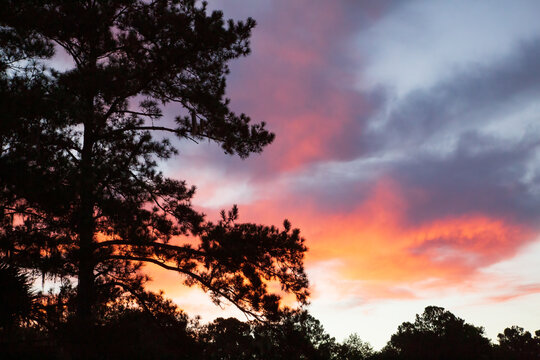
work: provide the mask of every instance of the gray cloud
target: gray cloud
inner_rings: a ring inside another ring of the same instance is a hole
[[[401,163],[391,170],[392,177],[405,189],[404,195],[411,210],[409,216],[411,221],[420,222],[447,216],[480,213],[506,218],[519,222],[524,221],[534,225],[540,217],[540,196],[532,191],[536,183],[524,183],[522,180],[527,171],[528,162],[532,160],[540,145],[540,139],[525,139],[517,145],[509,146],[495,138],[489,139],[477,133],[468,133],[462,135],[456,152],[445,158],[433,157],[426,155]],[[478,143],[489,143],[486,151],[477,152]],[[418,189],[422,195],[417,197]]]
[[[234,107],[251,115],[256,121],[269,120],[269,127],[277,132],[278,140],[263,153],[244,160],[226,156],[214,145],[198,146],[196,151],[181,154],[182,164],[189,168],[200,166],[219,168],[230,178],[249,178],[256,187],[259,182],[267,186],[273,178],[278,178],[291,169],[280,169],[281,153],[296,151],[293,144],[282,143],[280,139],[287,135],[288,127],[304,109],[313,109],[331,119],[333,104],[325,101],[337,92],[349,118],[339,120],[342,127],[321,144],[323,157],[304,158],[303,168],[289,173],[297,178],[288,191],[300,202],[308,199],[329,212],[350,212],[369,196],[378,177],[386,175],[395,180],[402,188],[408,205],[410,222],[421,222],[443,216],[453,216],[479,212],[534,223],[540,213],[540,198],[534,188],[540,185],[539,178],[535,171],[525,180],[539,148],[534,133],[519,128],[526,124],[533,130],[540,130],[530,119],[513,125],[521,110],[537,103],[540,95],[540,41],[527,42],[517,46],[512,55],[488,65],[471,65],[429,88],[415,91],[396,102],[391,93],[378,89],[358,92],[345,80],[355,63],[343,50],[352,35],[367,25],[359,20],[355,23],[355,14],[362,14],[368,24],[372,15],[383,16],[385,11],[392,11],[399,3],[390,2],[371,12],[362,12],[357,3],[342,2],[345,22],[320,39],[320,47],[311,47],[311,43],[320,33],[314,28],[311,34],[289,29],[294,24],[308,30],[317,24],[316,18],[298,18],[299,11],[281,12],[288,7],[279,2],[260,12],[259,26],[255,33],[253,55],[234,64],[229,88]],[[282,40],[318,52],[320,64],[308,67],[291,65],[278,57],[270,57],[271,51],[267,47]],[[291,102],[277,103],[267,94],[281,91],[286,78],[301,83],[299,98]],[[374,159],[370,166],[353,166],[354,159],[361,162],[365,159]],[[331,173],[331,163],[341,163],[341,173]],[[510,136],[503,130],[496,134],[492,129],[513,128],[516,134]],[[327,123],[311,123],[314,130],[324,129]],[[420,189],[426,196],[416,197]],[[282,80],[274,83],[276,76]]]
[[[349,155],[362,154],[360,158],[394,157],[391,161],[384,160],[364,168],[350,167],[348,176],[320,176],[325,164],[321,164],[316,182],[300,188],[298,196],[315,197],[322,208],[347,212],[363,201],[370,192],[377,176],[387,175],[402,187],[409,209],[410,222],[422,222],[442,217],[478,213],[484,213],[534,224],[540,217],[540,172],[534,165],[540,151],[540,128],[537,124],[540,114],[526,118],[520,113],[523,109],[540,103],[540,41],[520,44],[514,55],[492,65],[462,70],[453,77],[428,89],[414,92],[395,105],[387,116],[374,116],[370,121],[380,121],[375,130],[345,135],[341,140],[349,145]],[[366,176],[369,171],[375,172],[375,176]],[[391,103],[391,96],[385,99]]]
[[[384,124],[367,135],[373,151],[391,148],[414,149],[430,141],[439,141],[441,136],[450,136],[481,129],[495,119],[514,113],[532,102],[537,103],[540,93],[540,39],[521,44],[512,55],[499,62],[486,66],[471,65],[468,69],[461,70],[449,79],[430,88],[414,91],[391,107],[390,113],[381,120]]]

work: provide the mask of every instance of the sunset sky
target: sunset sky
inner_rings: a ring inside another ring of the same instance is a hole
[[[306,261],[312,292],[310,311],[338,341],[354,331],[376,348],[382,347],[403,321],[410,321],[428,305],[441,305],[474,325],[483,326],[492,339],[507,326],[519,325],[530,331],[540,329],[540,78],[540,1],[480,1],[212,0],[209,7],[224,10],[225,16],[240,20],[252,15],[258,23],[252,38],[252,55],[232,63],[227,92],[234,110],[248,114],[255,122],[265,121],[277,138],[263,153],[244,160],[226,155],[214,144],[179,143],[180,155],[161,165],[166,174],[198,186],[195,204],[213,219],[222,208],[238,204],[242,221],[280,225],[285,217],[301,230],[309,248]],[[162,289],[190,314],[201,314],[205,320],[237,313],[232,309],[219,309],[197,290],[187,290],[180,285],[177,275],[153,271],[153,287]]]

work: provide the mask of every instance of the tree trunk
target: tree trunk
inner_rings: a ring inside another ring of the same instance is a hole
[[[77,298],[76,319],[75,323],[76,329],[74,335],[76,336],[75,345],[77,349],[77,357],[81,359],[88,359],[92,358],[91,354],[93,350],[94,338],[94,314],[95,292],[93,269],[94,269],[94,261],[92,251],[93,233],[92,214],[85,212],[81,214],[81,228],[79,234],[80,247],[79,250],[79,267],[77,291]]]
[[[91,323],[93,315],[93,305],[95,296],[94,291],[94,277],[93,273],[94,263],[92,251],[93,233],[93,225],[91,220],[92,214],[85,211],[81,211],[79,238],[80,245],[79,250],[79,267],[77,291],[77,317],[81,324]]]
[[[87,103],[89,115],[84,128],[84,136],[82,154],[81,153],[79,190],[80,200],[78,218],[79,251],[78,256],[78,278],[76,308],[76,346],[78,349],[78,358],[84,359],[91,358],[91,352],[93,351],[94,309],[96,298],[94,279],[94,271],[95,261],[93,251],[95,227],[94,216],[94,180],[93,161],[92,157],[94,144],[92,127],[93,109],[93,97],[89,97]]]

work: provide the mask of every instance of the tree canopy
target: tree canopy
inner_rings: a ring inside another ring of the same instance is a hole
[[[409,322],[402,323],[385,348],[375,351],[355,333],[340,342],[327,333],[319,321],[305,310],[285,311],[278,322],[240,321],[236,318],[218,318],[207,324],[202,324],[198,318],[191,318],[161,294],[147,293],[146,304],[152,308],[150,312],[139,306],[133,306],[134,299],[119,297],[114,305],[106,308],[106,313],[102,315],[102,325],[96,328],[95,338],[99,346],[93,349],[91,358],[102,359],[134,358],[147,359],[195,359],[199,360],[244,359],[278,360],[285,359],[358,360],[442,359],[540,360],[540,329],[535,332],[536,336],[517,326],[508,327],[498,336],[499,344],[491,344],[482,336],[472,339],[466,336],[470,327],[482,329],[465,323],[448,332],[445,323],[461,323],[461,319],[439,307],[428,307],[412,331],[403,331]],[[79,355],[76,347],[78,334],[66,322],[54,332],[48,331],[19,316],[18,321],[12,322],[8,330],[0,325],[0,358],[15,359],[65,359],[71,354]],[[437,308],[443,310],[442,316],[435,316],[444,321],[428,320]],[[13,307],[6,310],[3,314],[13,313]],[[450,332],[463,334],[460,336],[449,336]]]
[[[28,277],[13,267],[0,263],[0,282],[2,291],[0,293],[0,329],[10,329],[17,325],[25,322],[29,320],[31,316],[33,295],[30,288],[31,288]]]
[[[238,222],[238,208],[222,212],[220,221],[211,222],[191,204],[196,189],[184,181],[163,176],[158,162],[172,158],[184,141],[211,141],[219,144],[225,153],[245,157],[263,150],[274,138],[263,123],[252,123],[248,115],[231,112],[225,93],[228,62],[250,53],[249,40],[255,20],[225,21],[220,11],[209,11],[205,4],[190,0],[109,0],[105,1],[33,0],[0,0],[0,27],[0,207],[1,211],[0,250],[4,262],[53,277],[76,281],[75,313],[78,320],[88,324],[97,322],[99,307],[127,294],[144,303],[146,275],[141,269],[146,263],[183,274],[186,285],[200,285],[217,303],[227,300],[254,317],[271,317],[278,313],[280,294],[270,291],[269,282],[279,282],[283,291],[293,293],[301,304],[306,302],[308,281],[303,267],[303,258],[306,248],[298,230],[285,221],[282,228]],[[163,117],[165,106],[178,112],[174,119]],[[61,67],[54,65],[61,58],[73,65]]]
[[[512,326],[504,330],[503,333],[498,334],[499,345],[497,349],[497,359],[504,359],[511,360],[515,359],[532,360],[540,359],[540,330],[537,330],[534,337],[529,332],[518,326]]]
[[[478,359],[489,358],[491,349],[489,340],[483,336],[483,328],[469,324],[443,308],[434,306],[427,306],[422,315],[416,315],[415,322],[405,322],[399,326],[397,332],[392,336],[385,350],[387,358],[404,359]]]

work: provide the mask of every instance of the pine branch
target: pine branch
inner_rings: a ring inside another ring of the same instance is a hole
[[[107,241],[99,242],[94,244],[94,248],[97,249],[105,247],[118,246],[146,247],[158,248],[171,251],[187,253],[193,255],[202,256],[206,258],[207,254],[201,251],[185,246],[180,246],[162,243],[153,242],[151,243],[135,243],[124,240],[109,240]]]
[[[156,259],[144,257],[140,257],[128,255],[109,255],[108,258],[111,259],[123,260],[132,261],[139,261],[145,263],[151,263],[156,265],[164,269],[177,272],[185,275],[195,280],[200,283],[203,287],[208,289],[214,293],[222,297],[234,305],[240,310],[244,313],[249,315],[258,320],[262,320],[260,316],[252,311],[248,310],[248,308],[241,305],[239,301],[234,299],[229,295],[222,290],[213,286],[207,281],[199,275],[187,270],[175,266],[169,265]],[[233,294],[235,292],[229,291]]]

